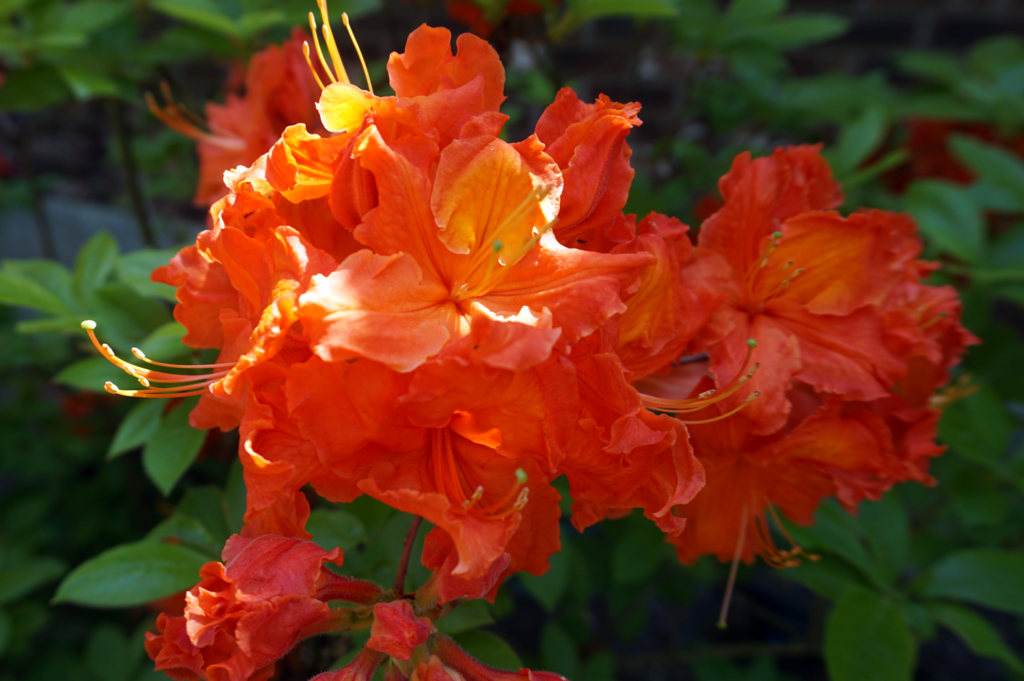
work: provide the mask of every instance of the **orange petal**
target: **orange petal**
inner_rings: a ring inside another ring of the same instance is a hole
[[[446,28],[434,28],[423,25],[409,34],[404,54],[392,53],[388,61],[388,71],[391,85],[397,96],[402,98],[424,96],[457,88],[470,82],[480,75],[484,78],[485,87],[484,108],[480,111],[497,111],[504,98],[503,91],[505,76],[503,67],[496,51],[484,40],[468,34],[460,35],[457,41],[457,56],[453,56],[451,50],[451,34]]]
[[[489,249],[492,243],[500,244],[499,263],[507,266],[513,264],[512,255],[520,253],[524,244],[532,238],[535,229],[540,229],[557,215],[561,184],[560,172],[538,144],[513,146],[496,138],[501,120],[493,117],[467,124],[460,139],[447,146],[441,154],[434,181],[431,206],[439,228],[438,237],[454,253],[464,254],[472,252],[478,246]],[[540,188],[546,189],[546,196],[530,201],[532,192]]]
[[[726,205],[707,220],[701,228],[698,242],[701,247],[717,251],[725,257],[734,270],[735,276],[742,278],[748,269],[763,253],[766,239],[788,219],[805,212],[835,208],[843,202],[838,183],[832,177],[830,168],[820,155],[820,146],[803,145],[776,150],[770,157],[751,160],[748,152],[737,156],[729,173],[718,183]]]
[[[557,162],[565,177],[565,186],[556,233],[562,243],[569,244],[593,230],[602,229],[617,216],[625,204],[634,173],[628,161],[632,153],[625,140],[632,127],[641,123],[636,115],[641,107],[637,104],[616,104],[602,94],[594,105],[583,105],[570,88],[563,88],[539,120],[536,127],[536,134],[545,145],[546,152]]]
[[[791,260],[802,272],[792,280],[779,296],[804,304],[808,312],[817,314],[844,315],[866,305],[878,303],[907,272],[921,252],[921,243],[916,234],[916,226],[908,215],[873,210],[851,214],[847,219],[836,213],[811,212],[792,218],[782,226],[783,237],[756,285],[758,290],[772,290],[785,278],[789,270],[770,274],[778,266]]]
[[[458,327],[458,316],[454,306],[447,304],[448,292],[436,280],[426,277],[414,258],[405,254],[382,256],[365,249],[350,256],[329,277],[316,277],[308,292],[301,297],[300,316],[314,352],[327,361],[339,361],[361,356],[381,362],[400,371],[410,371],[438,352]]]
[[[265,176],[268,183],[288,200],[295,203],[328,195],[332,184],[334,167],[339,153],[348,146],[348,140],[344,137],[324,138],[307,132],[304,124],[287,127],[281,137],[270,150],[266,164]]]

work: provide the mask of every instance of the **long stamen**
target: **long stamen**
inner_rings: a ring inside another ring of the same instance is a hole
[[[313,64],[310,55],[310,49],[307,41],[303,41],[303,53],[308,66],[317,84],[323,91],[325,87],[318,74],[316,69]]]
[[[522,510],[528,502],[529,488],[524,486],[529,478],[523,469],[516,469],[515,474],[515,483],[500,500],[485,507],[479,506],[485,492],[483,486],[477,486],[471,495],[467,497],[451,439],[451,434],[448,428],[436,428],[431,435],[431,442],[434,472],[434,481],[438,492],[445,494],[457,507],[451,510],[460,513],[471,513],[486,520],[502,520]]]
[[[776,231],[771,235],[771,239],[768,246],[761,255],[757,263],[756,267],[752,266],[745,272],[744,283],[747,284],[753,278],[758,270],[762,269],[768,265],[769,258],[771,254],[778,246],[780,241],[783,236],[782,232]]]
[[[344,25],[347,30],[362,67],[366,81],[368,90],[372,96],[374,93],[371,80],[369,75],[367,66],[359,45],[352,30],[347,13],[342,12],[342,20]]]
[[[184,397],[204,394],[209,386],[221,380],[229,374],[234,364],[230,363],[195,365],[180,365],[157,362],[149,359],[137,348],[132,349],[133,354],[142,361],[158,366],[180,369],[204,368],[221,370],[202,374],[173,374],[137,366],[117,357],[109,345],[100,343],[95,334],[96,322],[87,319],[80,324],[87,332],[92,343],[104,358],[137,380],[144,386],[144,390],[123,390],[111,381],[105,382],[104,389],[109,393],[132,397],[149,398],[157,397],[164,398]],[[164,386],[151,386],[151,382],[169,384]]]
[[[322,30],[325,42],[332,60],[338,79],[347,84],[351,82],[348,76],[339,52],[336,41],[331,30],[326,0],[316,0],[320,10],[323,23]]]
[[[746,398],[742,404],[728,412],[712,418],[701,420],[685,420],[679,419],[684,423],[690,425],[706,424],[725,419],[737,413],[743,409],[749,404],[760,396],[760,391],[755,391],[751,395]]]
[[[750,380],[760,367],[760,363],[755,363],[748,371],[753,352],[757,345],[756,340],[751,338],[747,340],[748,349],[742,366],[736,377],[720,390],[713,389],[700,394],[696,398],[680,399],[660,398],[640,393],[641,402],[646,408],[662,412],[679,414],[696,412],[722,401],[738,391],[744,384]],[[741,409],[753,399],[749,397],[740,408]],[[725,416],[731,415],[739,410],[734,410]]]
[[[744,505],[742,514],[740,532],[732,561],[717,625],[721,629],[727,628],[727,624],[726,620],[733,592],[738,571],[738,567],[742,554],[745,543],[748,521],[747,523],[748,510],[746,505]]]
[[[181,365],[165,363],[149,359],[144,355],[143,351],[138,348],[133,347],[131,350],[132,354],[138,359],[153,365],[174,368],[181,368],[186,365],[189,368],[229,368],[235,366],[235,363],[217,363],[207,364]]]
[[[501,500],[484,509],[479,509],[483,513],[488,513],[500,509],[510,502],[517,494],[520,498],[523,493],[519,490],[528,491],[524,486],[528,480],[527,474],[520,468],[515,471],[516,479],[516,483],[506,494]]]
[[[792,281],[805,272],[804,268],[799,268],[764,296],[763,301],[766,302],[777,296],[792,283]]]
[[[179,133],[198,141],[203,141],[227,149],[236,150],[244,147],[244,142],[234,138],[219,136],[205,131],[199,126],[205,123],[186,109],[177,105],[172,99],[169,87],[165,81],[160,87],[167,105],[161,109],[152,93],[145,93],[144,98],[151,113],[165,125]]]
[[[338,79],[330,67],[323,53],[318,36],[317,26],[315,16],[313,12],[309,12],[308,17],[315,48],[321,65],[328,77],[331,83],[337,83]]]
[[[518,261],[539,244],[544,235],[553,229],[557,222],[557,218],[546,224],[533,236],[520,247],[512,257],[508,259],[508,265],[503,265],[502,269],[496,270],[490,263],[488,269],[478,285],[469,290],[463,291],[460,297],[466,298],[486,295],[500,284],[510,267]],[[495,256],[499,254],[501,247],[501,241],[495,241],[496,250]],[[498,257],[494,257],[492,261],[499,261]]]

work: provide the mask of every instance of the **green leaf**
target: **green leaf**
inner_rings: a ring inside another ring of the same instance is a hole
[[[1012,153],[1004,149],[964,135],[953,135],[950,139],[950,146],[955,156],[976,174],[1016,200],[1018,210],[1024,209],[1024,162]]]
[[[859,508],[858,521],[872,550],[876,565],[881,566],[889,584],[894,583],[899,576],[900,571],[906,567],[910,546],[910,530],[907,515],[895,492],[890,491],[879,502],[863,502]]]
[[[1020,271],[1024,270],[1024,224],[1018,224],[1009,229],[998,237],[993,244],[992,253],[988,265],[994,268],[1010,269]]]
[[[67,567],[62,561],[51,558],[30,558],[25,560],[6,565],[0,571],[0,605],[14,601],[41,586],[58,578],[66,571]]]
[[[210,530],[201,520],[178,511],[169,518],[160,523],[147,534],[146,539],[150,541],[158,541],[170,536],[177,539],[181,544],[204,553],[212,560],[218,560],[225,542],[214,538]]]
[[[858,536],[859,530],[855,521],[835,503],[826,502],[820,506],[815,516],[815,523],[809,527],[797,526],[787,521],[786,528],[790,535],[806,549],[843,558],[865,576],[880,586],[884,584],[884,580],[868,556]],[[823,556],[821,560],[829,560],[828,556]]]
[[[157,250],[153,249],[142,249],[122,256],[117,260],[117,273],[120,280],[131,287],[142,296],[156,296],[172,302],[176,302],[175,288],[167,284],[151,281],[150,277],[153,270],[167,264],[178,251],[174,249]]]
[[[538,577],[527,573],[521,573],[521,582],[528,592],[535,597],[542,606],[548,611],[553,611],[561,600],[567,588],[570,572],[570,546],[563,544],[562,550],[552,555],[549,560],[551,566],[547,573]]]
[[[575,644],[562,627],[555,622],[549,622],[544,625],[541,634],[540,649],[545,667],[571,679],[578,678],[580,664],[579,653]]]
[[[955,83],[962,75],[963,70],[960,61],[952,55],[940,52],[909,51],[903,53],[897,57],[897,64],[902,70],[925,79],[945,83]]]
[[[240,39],[242,35],[235,21],[230,17],[223,13],[217,5],[207,0],[152,0],[151,6],[156,10],[178,19],[195,25],[233,38]]]
[[[38,259],[6,260],[1,271],[32,281],[64,302],[64,310],[71,310],[75,313],[81,313],[81,308],[74,292],[73,274],[63,265],[55,261]]]
[[[105,383],[109,381],[122,384],[135,383],[133,379],[104,358],[96,357],[75,362],[64,369],[55,376],[53,380],[57,384],[68,385],[83,390],[94,392],[103,392]]]
[[[306,529],[313,537],[313,541],[326,550],[331,550],[336,547],[346,551],[366,540],[366,531],[362,521],[350,513],[340,510],[319,509],[312,512],[307,522]]]
[[[7,271],[0,271],[0,304],[5,304],[36,309],[41,311],[59,315],[68,315],[72,312],[65,301],[48,289],[29,278]]]
[[[81,328],[82,314],[75,314],[75,315],[51,317],[20,321],[15,324],[15,329],[18,333],[27,335],[39,333],[70,332],[79,331]]]
[[[183,344],[182,340],[187,331],[184,326],[174,320],[160,326],[147,336],[140,344],[139,349],[148,357],[166,362],[175,359],[181,358],[194,350]]]
[[[1024,673],[1024,663],[1015,655],[992,625],[981,615],[970,609],[959,605],[944,603],[928,603],[927,607],[936,620],[954,632],[973,651],[977,654],[998,659],[1005,663],[1013,672]]]
[[[84,0],[65,5],[60,14],[62,20],[58,26],[59,29],[90,34],[102,29],[115,22],[130,11],[131,6],[125,3],[100,0]]]
[[[635,584],[650,578],[660,563],[663,554],[662,549],[665,545],[663,533],[652,523],[646,520],[631,525],[628,532],[617,538],[611,552],[612,572],[613,581],[618,584]]]
[[[213,485],[187,487],[184,495],[178,506],[178,512],[200,520],[216,540],[222,544],[226,541],[230,534],[227,524],[226,511],[223,494],[220,489]]]
[[[133,289],[125,284],[117,283],[96,288],[94,306],[94,318],[98,325],[97,334],[102,341],[109,343],[116,353],[127,356],[131,347],[138,345],[159,327],[172,321],[165,304],[160,301],[141,296]]]
[[[101,681],[131,681],[138,667],[143,649],[127,639],[121,629],[104,623],[95,629],[87,645],[85,659],[87,668]]]
[[[829,614],[825,629],[825,660],[830,681],[910,681],[915,664],[916,644],[903,616],[897,607],[873,591],[855,587],[847,591]]]
[[[54,598],[54,603],[69,602],[96,607],[130,607],[142,605],[190,588],[197,583],[199,568],[209,560],[205,554],[183,546],[157,541],[144,540],[139,542],[115,547],[80,565],[61,583]]]
[[[616,662],[615,655],[609,651],[604,651],[593,655],[586,660],[579,678],[589,681],[615,681],[616,677]]]
[[[0,109],[12,112],[24,112],[41,110],[65,102],[71,98],[71,93],[60,74],[52,66],[38,65],[33,67],[9,71],[3,86],[0,90]]]
[[[169,412],[146,443],[143,452],[143,467],[147,475],[165,496],[169,494],[179,479],[190,466],[198,454],[206,435],[205,431],[193,429],[188,422],[189,414],[199,399],[194,397],[183,401]]]
[[[119,251],[118,245],[111,235],[105,231],[100,231],[88,240],[81,248],[76,256],[73,277],[74,290],[78,298],[87,308],[91,307],[94,296],[95,289],[104,284],[112,272],[116,263]]]
[[[825,41],[839,36],[846,32],[849,26],[849,20],[840,16],[825,14],[806,14],[796,16],[781,18],[745,31],[733,33],[732,38],[754,39],[777,50],[792,50],[803,46]]]
[[[886,128],[886,120],[884,110],[877,106],[871,106],[866,109],[862,115],[843,129],[839,136],[835,147],[829,155],[829,159],[838,174],[848,174],[858,168],[877,148],[882,141]]]
[[[674,16],[677,12],[675,4],[670,0],[636,0],[626,3],[616,0],[578,0],[572,4],[576,19],[580,21],[585,21],[607,16],[627,16],[641,18]]]
[[[78,66],[62,65],[57,68],[64,81],[76,99],[84,101],[100,97],[113,97],[119,95],[119,88],[116,82],[106,75],[93,69]]]
[[[727,21],[734,22],[749,22],[771,18],[781,14],[786,6],[786,0],[733,0],[729,5],[724,16]]]
[[[509,670],[517,670],[524,665],[510,645],[497,635],[487,631],[476,630],[463,632],[452,637],[465,651],[485,664],[498,669]]]
[[[460,601],[456,607],[447,615],[436,623],[439,630],[450,635],[472,630],[494,623],[494,620],[486,604],[481,600],[473,600],[469,601]]]
[[[2,658],[10,642],[13,629],[12,617],[6,612],[0,609],[0,658]]]
[[[979,390],[947,408],[939,424],[939,431],[941,439],[950,444],[957,453],[980,463],[990,464],[1004,458],[1013,427],[1010,418],[994,390],[984,385]]]
[[[926,571],[914,584],[914,590],[924,597],[961,600],[997,610],[1020,614],[1024,614],[1024,559],[1024,553],[982,548],[960,551],[946,556]]]
[[[113,459],[131,450],[144,444],[156,431],[160,424],[163,409],[166,405],[163,400],[155,399],[140,399],[126,415],[118,427],[107,453],[107,460]]]
[[[983,259],[985,239],[984,223],[980,209],[970,192],[951,182],[940,180],[920,180],[911,184],[906,194],[908,208],[918,222],[921,230],[941,250],[971,263],[978,263]]]
[[[828,556],[818,561],[802,560],[800,565],[786,570],[781,573],[785,578],[799,582],[813,591],[833,601],[838,600],[845,591],[852,586],[868,586],[857,571],[846,563]]]
[[[288,23],[287,17],[281,10],[273,9],[264,9],[245,13],[241,17],[239,22],[242,34],[248,37],[252,37],[261,31],[274,26],[284,25]]]

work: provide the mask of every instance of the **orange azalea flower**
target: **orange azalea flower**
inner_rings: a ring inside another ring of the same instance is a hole
[[[159,368],[148,368],[121,361],[88,330],[102,354],[144,384],[142,390],[122,390],[113,384],[106,385],[109,392],[141,397],[175,397],[202,395],[199,407],[192,413],[191,422],[197,428],[219,427],[226,430],[237,426],[243,413],[248,371],[264,362],[298,353],[300,362],[309,356],[307,340],[291,330],[297,318],[297,296],[307,289],[314,274],[331,272],[337,265],[333,256],[311,245],[304,235],[302,222],[292,220],[290,226],[274,207],[274,202],[255,192],[243,191],[223,199],[214,209],[214,228],[199,234],[196,245],[185,248],[166,266],[155,270],[152,279],[178,286],[179,303],[174,316],[189,330],[183,341],[194,346],[221,348],[220,356],[215,364],[176,366],[149,361],[139,350],[132,350],[141,364]],[[187,376],[163,371],[162,367],[211,370],[205,374]]]
[[[517,323],[498,323],[483,317],[475,322],[472,333],[411,374],[400,374],[372,361],[326,362],[317,357],[291,368],[286,389],[291,408],[290,415],[305,438],[315,445],[320,461],[335,474],[353,481],[359,490],[401,510],[422,516],[436,525],[424,553],[426,564],[447,573],[437,591],[442,601],[465,596],[463,589],[477,597],[490,593],[500,579],[492,573],[496,562],[504,565],[501,576],[524,569],[538,575],[548,568],[547,558],[558,549],[559,495],[549,484],[562,453],[560,446],[572,431],[576,414],[571,371],[549,353],[556,334],[547,328],[547,342],[538,341],[540,329]],[[318,486],[318,492],[334,500],[342,500]]]
[[[716,313],[695,348],[705,347],[720,386],[744,374],[748,338],[758,340],[752,357],[762,365],[755,383],[761,397],[745,409],[746,416],[757,421],[755,432],[766,435],[784,426],[791,407],[785,392],[793,381],[805,382],[816,390],[858,400],[885,398],[888,388],[904,371],[904,364],[884,344],[879,306],[913,264],[922,247],[911,218],[880,211],[857,212],[845,218],[827,210],[842,202],[840,191],[817,147],[804,146],[778,150],[770,157],[753,160],[742,153],[719,185],[726,204],[700,228],[698,257],[683,268],[684,281],[718,279],[727,300]],[[736,399],[745,399],[753,388],[743,386]]]
[[[372,602],[381,596],[380,588],[371,583],[339,576],[323,567],[324,562],[342,563],[340,549],[325,552],[313,543],[267,535],[253,540],[234,535],[224,548],[224,563],[210,562],[200,570],[201,582],[187,593],[184,617],[169,617],[162,613],[157,621],[158,635],[146,633],[146,649],[158,670],[177,680],[208,679],[212,681],[262,681],[273,676],[275,660],[282,656],[302,637],[331,629],[335,617],[325,601],[339,599],[355,602]]]
[[[245,72],[245,91],[244,95],[229,94],[224,104],[207,103],[206,110],[207,133],[198,127],[186,113],[170,102],[166,108],[160,109],[151,97],[147,100],[153,113],[170,127],[198,141],[199,169],[200,178],[194,201],[198,205],[211,205],[227,193],[223,179],[224,172],[240,166],[249,166],[271,146],[287,126],[302,123],[318,133],[323,131],[315,105],[319,90],[314,76],[304,58],[302,46],[309,36],[300,29],[294,29],[290,39],[280,46],[270,46],[252,56]]]
[[[513,146],[496,138],[504,118],[491,114],[466,125],[460,138],[441,151],[432,182],[428,171],[435,159],[433,153],[408,155],[387,145],[375,127],[365,131],[354,155],[373,173],[381,202],[355,230],[356,238],[373,249],[351,255],[331,276],[320,278],[302,299],[300,312],[316,353],[329,362],[366,356],[403,372],[416,368],[450,341],[465,335],[473,316],[483,315],[535,325],[549,311],[554,326],[571,342],[587,334],[624,309],[620,293],[634,282],[638,268],[650,262],[645,254],[606,255],[563,248],[548,231],[557,211],[561,183],[559,171],[533,138]]]
[[[774,545],[768,518],[778,511],[797,524],[811,524],[816,507],[826,496],[837,495],[850,507],[864,497],[875,499],[896,480],[892,438],[883,421],[863,410],[844,410],[842,403],[826,403],[794,428],[765,436],[756,434],[757,423],[741,413],[713,424],[688,425],[693,450],[706,471],[707,485],[683,510],[687,519],[687,531],[672,540],[682,561],[690,564],[703,554],[713,554],[721,560],[740,559],[749,563],[758,554],[771,564],[781,568],[795,563],[799,550],[781,550]],[[712,382],[704,378],[694,392],[708,389]],[[709,411],[725,411],[721,404],[710,406]]]

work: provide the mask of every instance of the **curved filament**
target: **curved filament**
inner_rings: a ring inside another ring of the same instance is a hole
[[[197,141],[202,141],[225,149],[236,150],[244,149],[245,145],[244,141],[235,138],[216,135],[202,129],[200,125],[205,125],[204,121],[181,106],[174,102],[168,83],[165,81],[161,83],[161,93],[166,104],[162,109],[151,93],[145,93],[144,98],[151,113],[159,120],[170,128]]]
[[[742,366],[736,377],[722,389],[711,389],[694,398],[680,399],[674,399],[655,397],[640,392],[641,401],[644,407],[657,411],[674,414],[687,414],[697,412],[722,401],[733,395],[746,383],[751,379],[760,367],[760,363],[756,363],[750,366],[753,351],[757,345],[755,339],[747,339],[748,350]],[[759,396],[759,392],[755,391],[739,407],[719,416],[710,419],[695,421],[683,421],[691,424],[707,423],[726,418],[739,411]]]
[[[447,427],[434,429],[431,435],[431,442],[435,484],[439,492],[444,493],[454,505],[453,511],[459,513],[470,513],[489,520],[502,520],[522,510],[528,502],[529,487],[524,486],[529,478],[521,468],[515,471],[516,481],[507,493],[498,501],[485,507],[478,506],[484,494],[483,486],[477,486],[471,495],[466,495],[463,483],[464,476],[460,471],[455,453],[452,447],[451,432]]]
[[[181,365],[159,362],[146,358],[143,352],[137,348],[132,349],[133,355],[141,361],[156,366],[177,369],[214,369],[215,371],[199,374],[180,374],[163,372],[136,365],[119,358],[107,344],[101,344],[95,334],[96,322],[87,319],[81,325],[87,332],[93,344],[104,358],[137,380],[144,388],[140,390],[123,390],[109,380],[103,387],[109,393],[125,396],[144,398],[171,398],[186,397],[205,394],[209,386],[221,380],[228,375],[235,364],[227,363],[188,365]],[[166,385],[152,385],[153,383]]]

